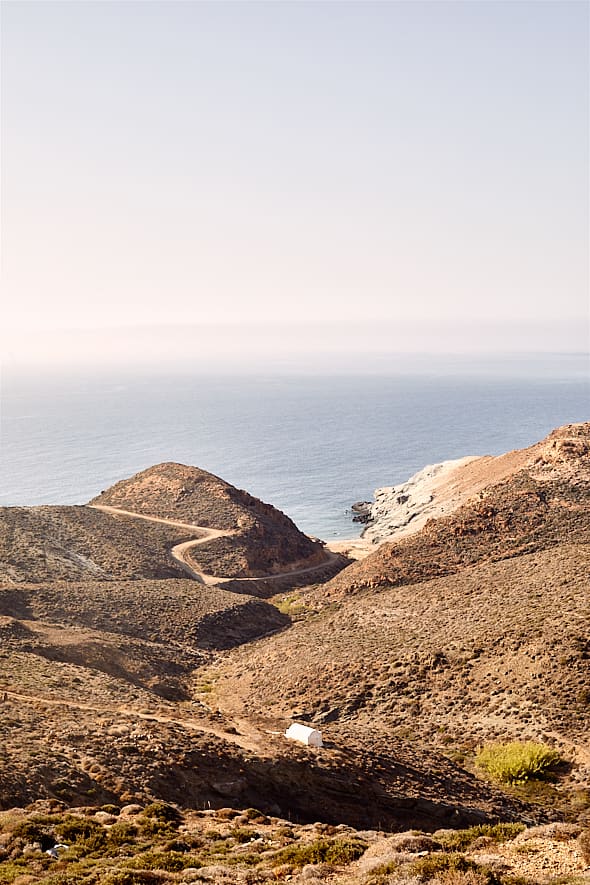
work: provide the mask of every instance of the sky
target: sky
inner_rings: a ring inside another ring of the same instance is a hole
[[[5,0],[2,4],[2,344],[9,358],[35,360],[143,358],[198,352],[210,355],[242,347],[245,353],[410,351],[583,350],[589,342],[589,5],[575,0],[332,2],[64,2]]]

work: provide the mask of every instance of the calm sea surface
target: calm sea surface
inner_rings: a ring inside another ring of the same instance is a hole
[[[350,504],[371,498],[375,487],[399,483],[427,464],[471,454],[496,454],[531,444],[561,424],[589,419],[590,390],[586,363],[579,357],[525,363],[447,364],[432,371],[422,365],[417,371],[379,376],[299,377],[215,377],[189,373],[156,377],[123,375],[27,377],[6,371],[2,383],[0,505],[83,503],[120,479],[161,461],[176,461],[205,468],[283,510],[305,531],[325,538],[357,536],[361,528],[351,521]]]

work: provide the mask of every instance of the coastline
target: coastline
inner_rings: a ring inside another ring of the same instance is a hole
[[[358,538],[346,539],[330,542],[326,545],[332,552],[344,554],[355,560],[363,559],[372,552],[382,543],[401,539],[419,531],[429,519],[440,517],[455,510],[470,494],[469,483],[460,482],[464,477],[464,468],[475,462],[489,463],[491,456],[466,456],[458,459],[453,459],[427,466],[413,475],[405,482],[395,486],[377,488],[374,493],[374,500],[369,509],[371,520]]]
[[[344,539],[328,542],[327,547],[333,552],[342,553],[354,559],[362,559],[375,550],[381,543],[398,541],[421,530],[429,520],[449,515],[485,488],[498,483],[522,467],[538,454],[538,445],[518,450],[514,450],[501,455],[468,456],[428,465],[410,477],[406,482],[393,486],[376,488],[373,502],[369,507],[370,521],[359,538]]]

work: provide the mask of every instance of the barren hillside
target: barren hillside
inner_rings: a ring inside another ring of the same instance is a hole
[[[164,463],[153,467],[117,484],[94,499],[91,505],[105,505],[150,516],[161,517],[232,532],[234,536],[215,539],[199,550],[198,559],[204,570],[223,575],[262,575],[276,571],[286,564],[311,565],[321,562],[325,555],[321,546],[299,531],[292,521],[280,511],[217,477],[197,468],[173,463]]]
[[[317,568],[316,579],[332,576],[348,562],[345,558],[326,553],[322,545],[300,532],[291,520],[279,511],[204,471],[175,464],[163,464],[149,469],[101,494],[90,506],[0,507],[0,578],[10,582],[36,582],[46,580],[100,580],[186,577],[187,568],[172,555],[174,548],[185,542],[188,546],[184,560],[190,570],[224,578],[253,578]],[[278,587],[290,585],[288,580],[280,584],[253,583],[233,586],[236,591],[263,596],[272,595]],[[210,539],[200,527],[215,529]],[[201,539],[197,550],[189,544],[194,538]],[[295,578],[291,583],[306,583],[304,578]]]
[[[562,817],[584,824],[590,805],[590,680],[589,613],[590,519],[589,424],[561,429],[523,455],[511,455],[512,472],[492,466],[490,481],[450,516],[430,521],[421,531],[346,568],[332,581],[285,592],[280,581],[247,579],[317,563],[341,568],[279,512],[199,470],[164,464],[120,484],[96,500],[100,508],[6,508],[1,514],[0,655],[1,741],[0,806],[22,805],[43,797],[83,806],[166,800],[187,809],[256,808],[294,820],[396,830],[412,826],[428,830],[501,820],[535,822]],[[543,783],[532,789],[494,785],[474,762],[480,743],[533,739],[557,748],[563,760],[555,784]],[[284,740],[283,732],[293,719],[321,727],[325,746],[317,751]],[[233,571],[237,578],[219,587],[187,578],[173,552],[189,543],[193,564],[211,577]],[[244,594],[277,593],[271,604]],[[195,539],[198,526],[208,526],[210,533]]]

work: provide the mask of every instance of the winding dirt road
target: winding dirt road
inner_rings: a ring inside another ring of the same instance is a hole
[[[64,707],[76,710],[99,713],[105,716],[119,717],[124,716],[137,720],[150,721],[178,726],[185,729],[216,736],[227,742],[232,743],[244,749],[260,754],[264,752],[265,737],[248,723],[248,734],[239,733],[235,730],[230,732],[221,727],[214,727],[200,719],[181,717],[168,716],[156,713],[147,713],[125,706],[117,706],[95,705],[37,695],[31,695],[18,693],[6,688],[0,688],[0,695],[4,696],[5,700],[11,699],[34,705],[46,705],[52,707]],[[239,724],[242,728],[245,720],[240,720]]]
[[[250,577],[237,577],[213,575],[196,569],[187,560],[188,551],[215,538],[222,537],[230,537],[236,535],[236,531],[209,528],[161,517],[151,516],[106,505],[93,504],[88,506],[113,515],[145,520],[185,529],[197,534],[197,538],[186,541],[174,546],[170,552],[172,558],[190,577],[206,585],[221,584],[236,581],[270,581],[323,571],[329,564],[341,561],[341,556],[325,549],[326,558],[322,563],[302,568],[290,569],[264,576]]]

